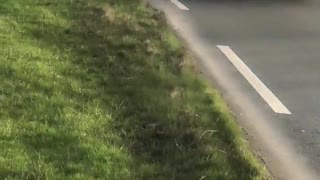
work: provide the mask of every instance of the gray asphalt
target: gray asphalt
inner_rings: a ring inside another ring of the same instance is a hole
[[[179,14],[192,22],[192,26],[196,29],[200,40],[204,41],[212,46],[212,51],[218,54],[218,50],[213,48],[217,45],[225,45],[230,46],[245,63],[259,78],[281,101],[287,108],[291,111],[292,115],[281,115],[274,113],[271,109],[238,72],[237,72],[223,55],[214,55],[219,58],[226,65],[219,68],[225,68],[231,77],[254,104],[254,111],[258,111],[266,114],[267,124],[271,125],[281,132],[281,135],[291,143],[294,151],[306,160],[307,167],[311,169],[315,172],[320,172],[320,3],[315,2],[301,3],[253,3],[248,1],[244,2],[233,2],[229,0],[181,0],[191,11],[182,11],[167,1],[166,6],[161,7],[166,10],[169,6],[174,11],[179,11]],[[231,89],[225,89],[223,93],[228,94],[233,93]],[[237,101],[234,97],[231,101]],[[242,112],[246,110],[242,106]],[[316,176],[320,178],[320,173]]]
[[[317,3],[303,4],[290,3],[280,4],[224,3],[215,3],[214,0],[209,1],[193,0],[183,0],[182,2],[191,9],[191,14],[198,27],[202,31],[202,35],[213,44],[220,44],[230,46],[246,64],[287,107],[292,113],[291,117],[281,117],[275,118],[277,124],[281,121],[282,128],[289,136],[296,140],[297,146],[302,147],[298,149],[302,153],[307,154],[315,168],[320,168],[320,7]]]

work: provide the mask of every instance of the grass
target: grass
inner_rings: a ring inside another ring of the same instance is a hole
[[[233,119],[217,92],[213,91],[194,75],[187,64],[185,52],[176,38],[168,29],[160,13],[153,10],[137,0],[0,0],[0,150],[0,179],[108,179],[112,180],[139,179],[164,179],[202,179],[267,179],[265,171],[248,149]]]

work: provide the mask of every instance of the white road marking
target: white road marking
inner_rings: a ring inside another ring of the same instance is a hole
[[[225,46],[219,45],[217,46],[231,62],[237,69],[247,80],[260,95],[269,105],[273,110],[275,112],[281,114],[291,114],[291,113],[283,104],[266,86],[249,68],[237,55],[229,46]]]
[[[187,7],[178,0],[171,0],[172,3],[176,5],[179,9],[184,10],[189,10],[189,8]]]

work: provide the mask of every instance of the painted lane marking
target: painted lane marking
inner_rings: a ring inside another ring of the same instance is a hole
[[[283,104],[267,87],[249,68],[237,55],[229,46],[225,46],[219,45],[217,46],[224,54],[236,68],[247,80],[252,86],[268,104],[273,110],[275,112],[281,114],[291,114],[291,113]]]
[[[187,7],[178,0],[171,0],[172,3],[176,5],[179,9],[184,10],[189,10],[189,8]]]

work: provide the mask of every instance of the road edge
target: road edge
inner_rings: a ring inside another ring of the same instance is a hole
[[[219,75],[221,71],[214,67],[214,69],[219,71],[213,73],[205,59],[214,59],[214,57],[210,57],[208,51],[202,51],[202,53],[194,47],[191,43],[192,39],[186,39],[186,34],[191,33],[192,35],[192,30],[189,30],[182,35],[181,36],[181,31],[189,28],[180,28],[184,21],[180,20],[176,20],[181,17],[175,17],[175,19],[169,18],[168,12],[165,12],[164,7],[159,7],[160,2],[155,3],[155,0],[149,0],[149,4],[154,8],[164,13],[168,24],[187,49],[190,51],[197,61],[193,61],[198,69],[199,69],[201,78],[208,82],[211,87],[213,86],[219,93],[221,97],[229,108],[230,112],[233,116],[236,124],[243,130],[244,137],[248,140],[248,144],[251,151],[254,155],[267,169],[271,178],[276,179],[301,180],[299,179],[310,180],[316,180],[315,173],[306,166],[305,159],[292,150],[293,145],[289,142],[285,141],[282,134],[272,130],[273,127],[266,123],[268,118],[271,118],[262,111],[249,110],[244,114],[240,114],[244,111],[239,105],[239,101],[251,107],[255,107],[250,101],[246,94],[240,93],[241,95],[237,101],[234,100],[234,94],[226,92],[226,88],[234,89],[238,87],[226,85],[226,83],[222,81],[224,72]],[[252,120],[258,120],[258,122],[252,123]],[[256,119],[252,117],[261,117],[261,119]],[[198,41],[198,39],[194,39],[193,40]],[[174,13],[171,10],[170,13]],[[197,49],[202,49],[198,47]]]

